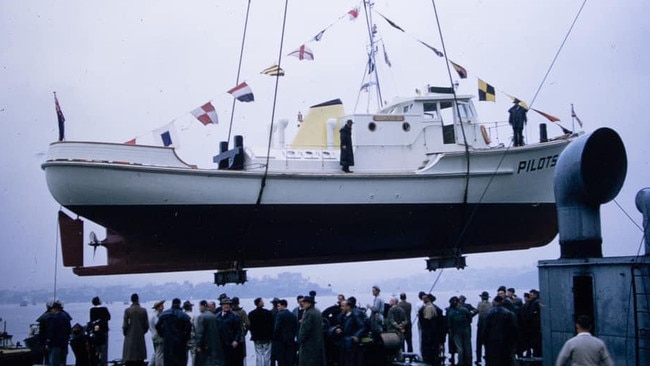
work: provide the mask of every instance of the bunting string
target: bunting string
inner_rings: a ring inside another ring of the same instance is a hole
[[[326,32],[346,19],[352,21],[357,19],[360,14],[360,6],[365,5],[365,1],[360,1],[357,6],[341,15],[288,54],[288,56],[294,56],[300,61],[315,61],[314,51],[306,45],[314,45],[322,41]],[[236,86],[226,92],[233,96],[228,137],[229,142],[231,134],[234,112],[236,101],[245,102],[254,102],[253,91],[246,81],[240,83],[240,74],[247,28],[247,21],[243,32],[240,60],[237,73]],[[379,84],[376,79],[368,78],[366,76],[376,74],[376,65],[373,61],[378,52],[382,52],[384,61],[388,67],[392,67],[383,37],[379,37],[376,46],[381,45],[382,49],[370,50],[368,55],[369,59],[364,72],[364,77],[360,84],[360,92],[368,92],[371,87],[379,88]],[[413,35],[400,25],[380,12],[369,6],[366,17],[373,11],[382,18],[393,29],[397,30],[431,51],[438,57],[445,57],[445,53],[432,45]],[[218,118],[211,99],[207,103],[189,112],[200,122],[205,125],[218,123]],[[496,90],[495,86],[476,76],[478,83],[478,101],[489,101],[496,102]],[[538,109],[533,108],[521,99],[499,89],[499,91],[512,100],[519,100],[519,104],[526,109],[534,111],[552,122],[559,122],[560,118]],[[285,70],[276,63],[262,69],[259,74],[264,76],[281,77],[286,75]],[[167,127],[171,132],[180,116],[152,131],[137,136],[125,143],[134,144],[148,134],[160,132]],[[467,79],[469,74],[468,69],[454,60],[446,58],[449,63],[461,79]],[[558,54],[566,41],[585,3],[583,3],[558,51]],[[582,122],[575,114],[572,107],[572,118],[582,127]],[[175,133],[169,132],[172,143],[168,146],[177,146],[174,137]],[[370,30],[373,34],[379,32],[376,26]],[[250,0],[248,2],[246,20],[250,10]],[[190,127],[189,123],[180,129],[185,130]],[[557,54],[551,65],[551,68],[557,58]],[[538,88],[533,101],[539,92]],[[170,142],[161,140],[163,144]]]

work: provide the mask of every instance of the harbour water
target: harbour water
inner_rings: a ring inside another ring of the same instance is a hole
[[[15,304],[0,304],[0,316],[6,324],[7,332],[13,336],[13,342],[24,344],[23,340],[29,336],[30,324],[34,324],[36,319],[45,311],[45,304],[22,306]],[[121,359],[124,338],[121,329],[124,311],[130,304],[112,302],[114,303],[104,304],[111,314],[109,338],[109,360]],[[73,317],[72,324],[78,323],[84,325],[89,321],[90,300],[88,303],[64,303],[64,309]],[[481,291],[474,290],[461,292],[453,291],[434,292],[438,299],[435,304],[444,309],[448,306],[448,299],[452,296],[463,294],[468,298],[468,302],[475,306],[479,299],[478,295]],[[322,311],[336,302],[336,296],[318,296],[316,306]],[[246,364],[251,365],[255,364],[254,348],[249,334],[246,338],[247,350]],[[372,301],[372,295],[368,294],[346,294],[357,298],[359,305],[364,306]],[[241,298],[241,306],[248,312],[254,309],[253,299]],[[412,318],[415,318],[415,306],[418,302],[417,293],[407,292],[407,300],[412,303],[414,308]],[[413,325],[413,341],[415,352],[419,351],[419,339],[416,325]],[[152,345],[150,331],[145,335],[148,357],[152,352]],[[148,301],[141,304],[147,311],[149,315],[153,312],[151,308],[155,301]],[[194,316],[199,314],[198,304],[200,300],[192,299],[190,301],[195,305],[193,310]],[[70,348],[67,361],[68,364],[75,364],[74,354]],[[296,306],[295,296],[286,298],[291,309]],[[393,294],[389,293],[384,295],[382,292],[382,297],[386,303]],[[270,309],[270,299],[265,299],[266,308]],[[167,299],[165,303],[167,309],[171,304],[171,299]],[[474,321],[472,333],[475,334],[476,321]]]

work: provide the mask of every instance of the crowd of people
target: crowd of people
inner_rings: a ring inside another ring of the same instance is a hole
[[[94,297],[91,301],[93,305],[89,312],[89,322],[84,326],[78,323],[71,325],[72,317],[63,308],[63,303],[57,300],[46,303],[46,310],[36,321],[38,325],[38,331],[36,339],[31,349],[34,357],[34,363],[39,364],[43,363],[54,366],[67,365],[68,347],[72,348],[76,360],[75,365],[82,366],[108,365],[108,338],[109,330],[108,326],[111,316],[107,308],[103,306],[99,297]]]
[[[414,350],[418,351],[422,362],[432,365],[452,364],[461,366],[482,365],[514,365],[516,358],[542,357],[539,291],[532,289],[520,299],[513,288],[499,287],[491,300],[488,291],[482,292],[475,308],[463,295],[451,297],[445,310],[438,306],[435,295],[419,292],[419,303],[411,304],[404,293],[385,302],[379,286],[372,286],[373,301],[362,308],[355,298],[338,295],[336,303],[320,311],[317,305],[315,292],[296,298],[297,305],[290,311],[287,299],[272,298],[272,309],[267,309],[263,298],[255,298],[253,311],[247,312],[241,307],[239,298],[221,294],[216,301],[200,300],[198,314],[193,313],[193,303],[174,298],[169,309],[165,309],[165,300],[155,301],[150,315],[140,304],[138,294],[131,294],[131,304],[124,312],[122,330],[124,337],[122,360],[125,365],[144,365],[147,359],[145,332],[150,331],[154,350],[147,365],[244,366],[246,355],[246,336],[250,333],[257,366],[363,365],[378,357],[376,350],[394,349],[380,355],[385,361],[418,360]],[[106,365],[110,314],[96,296],[90,311],[90,321],[86,327],[70,326],[71,320],[60,302],[49,303],[47,312],[37,320],[42,328],[40,332],[50,365],[64,365],[69,339],[78,365]],[[475,352],[472,351],[472,321],[477,316]],[[414,349],[413,330],[419,333],[419,349]]]

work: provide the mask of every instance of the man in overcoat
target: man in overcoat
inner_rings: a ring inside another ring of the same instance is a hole
[[[237,364],[236,350],[239,344],[244,341],[242,334],[241,321],[238,315],[232,311],[232,302],[230,298],[223,298],[220,303],[221,307],[221,311],[217,313],[217,328],[219,332],[219,337],[221,340],[223,351],[222,360],[223,358],[223,365],[231,366]]]
[[[524,145],[523,138],[523,128],[527,121],[527,109],[520,104],[521,102],[519,99],[515,98],[513,102],[515,104],[509,110],[509,123],[513,129],[513,145],[516,147]]]
[[[125,309],[124,313],[122,329],[124,335],[123,352],[122,358],[126,366],[142,366],[146,363],[144,361],[147,357],[146,346],[144,336],[149,328],[148,318],[146,309],[141,307],[139,303],[139,295],[135,293],[131,295],[131,306]]]
[[[347,120],[345,125],[340,129],[340,164],[342,167],[342,171],[348,173],[353,173],[349,169],[350,166],[354,166],[354,155],[352,147],[352,128],[353,120]]]
[[[274,319],[272,349],[272,359],[277,361],[279,366],[294,366],[295,362],[296,344],[295,340],[298,332],[298,319],[293,313],[287,309],[288,304],[285,298],[277,301],[277,307],[278,311]]]
[[[323,325],[321,312],[314,307],[315,301],[313,297],[309,296],[304,296],[303,301],[305,308],[300,326],[298,338],[299,342],[299,366],[325,366],[326,363],[323,330]]]

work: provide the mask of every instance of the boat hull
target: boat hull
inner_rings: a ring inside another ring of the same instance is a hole
[[[545,245],[557,235],[557,219],[552,187],[555,159],[569,142],[565,141],[521,149],[472,152],[470,171],[466,172],[465,153],[431,155],[420,170],[413,172],[319,172],[271,171],[266,175],[260,170],[233,171],[195,168],[180,162],[171,149],[91,143],[66,143],[53,145],[47,162],[43,164],[49,189],[56,200],[69,210],[107,228],[111,239],[100,243],[108,249],[108,265],[85,267],[82,258],[83,243],[77,232],[83,232],[83,224],[61,234],[71,245],[64,243],[64,261],[79,275],[91,275],[231,268],[235,265],[249,267],[292,265],[440,256],[522,249]]]

